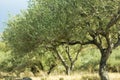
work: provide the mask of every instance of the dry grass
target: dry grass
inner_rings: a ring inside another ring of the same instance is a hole
[[[70,76],[64,75],[53,75],[38,77],[30,77],[34,80],[99,80],[99,77],[97,73],[91,73],[93,74],[89,73],[80,73],[78,74],[77,72],[76,74],[68,75]],[[110,79],[111,80],[120,80],[120,73],[109,73]]]
[[[109,73],[110,79],[113,80],[120,80],[120,73]]]
[[[97,73],[87,73],[83,72],[85,73],[75,73],[71,75],[67,75],[69,76],[62,74],[55,74],[47,75],[43,75],[39,77],[30,76],[28,73],[28,76],[29,76],[33,79],[31,80],[99,80],[99,77]],[[110,79],[111,80],[120,80],[120,73],[109,73]],[[27,75],[23,75],[23,77],[26,76],[27,76]],[[6,80],[4,79],[0,79],[1,80]],[[22,76],[21,75],[21,77],[22,77]]]

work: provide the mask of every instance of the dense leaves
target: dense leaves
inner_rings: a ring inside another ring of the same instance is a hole
[[[38,46],[38,45],[43,43],[44,42],[47,44],[56,44],[56,40],[58,42],[63,41],[67,42],[72,41],[85,41],[89,39],[91,39],[88,32],[92,32],[97,33],[98,31],[105,30],[108,23],[112,17],[113,16],[117,13],[118,8],[119,0],[114,1],[110,0],[109,1],[105,0],[85,0],[81,1],[77,0],[49,0],[34,0],[28,3],[30,4],[30,5],[27,11],[14,17],[14,18],[9,20],[8,23],[8,28],[4,33],[4,39],[9,42],[9,43],[12,47],[12,48],[16,49],[20,51],[26,52],[30,51]],[[118,29],[117,27],[114,27],[114,29],[111,29],[110,32],[113,37],[115,32],[116,33]],[[115,25],[118,26],[120,25]]]

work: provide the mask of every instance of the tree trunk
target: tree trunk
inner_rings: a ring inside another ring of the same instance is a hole
[[[106,50],[102,50],[104,51],[101,51],[101,57],[99,69],[99,73],[101,80],[110,80],[106,70],[106,63],[109,57],[111,52]]]
[[[71,70],[70,67],[66,67],[66,74],[69,75],[70,75]]]
[[[43,70],[44,72],[44,67],[41,61],[39,61],[38,64],[39,69]]]
[[[67,76],[68,75],[70,74],[70,69],[68,65],[62,55],[58,52],[56,48],[53,48],[54,51],[57,55],[59,59],[62,63],[65,68]]]
[[[47,71],[48,76],[52,71],[57,65],[58,64],[52,64],[50,67],[48,73]]]

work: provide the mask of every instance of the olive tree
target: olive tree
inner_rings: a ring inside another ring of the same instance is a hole
[[[46,47],[51,49],[57,53],[56,48],[57,48],[61,45],[67,44],[68,45],[74,45],[78,44],[83,45],[91,44],[96,46],[99,50],[101,54],[99,73],[101,80],[109,80],[109,78],[105,69],[107,60],[112,52],[112,50],[119,46],[120,41],[119,29],[120,31],[119,24],[120,13],[119,6],[119,0],[68,0],[31,0],[30,4],[29,2],[29,7],[27,11],[22,13],[22,14],[15,17],[15,19],[8,21],[8,28],[4,33],[4,40],[6,40],[15,51],[28,52],[33,50],[39,46],[40,45],[42,45]],[[60,55],[58,55],[59,60],[60,59]]]
[[[62,63],[66,70],[66,73],[69,74],[69,70],[73,68],[72,67],[77,59],[78,58],[79,50],[78,50],[76,55],[74,59],[72,59],[69,53],[69,52],[68,48],[67,51],[65,53],[67,54],[70,64],[70,66],[68,65],[62,55],[58,52],[58,48],[62,45],[57,42],[55,42],[59,40],[62,41],[69,39],[69,34],[73,32],[71,29],[72,28],[73,28],[73,23],[69,25],[69,23],[65,22],[64,18],[63,20],[62,18],[65,16],[67,16],[71,15],[71,18],[74,17],[74,14],[69,14],[69,9],[64,15],[64,11],[67,9],[60,9],[60,6],[62,6],[66,5],[65,8],[68,7],[72,8],[71,5],[67,4],[66,0],[61,2],[56,0],[56,2],[53,0],[54,1],[49,1],[45,0],[47,1],[36,1],[31,2],[28,11],[22,13],[22,14],[15,16],[13,20],[10,19],[8,22],[8,30],[7,28],[4,34],[4,40],[6,40],[16,53],[27,53],[33,50],[34,50],[40,46],[38,45],[41,45],[50,50],[52,49],[53,51],[57,56]],[[60,16],[61,18],[62,20],[59,20]],[[63,27],[67,25],[69,26],[66,27]],[[74,37],[75,36],[71,35],[70,36]],[[70,29],[68,29],[66,28],[69,27]],[[63,14],[60,13],[62,12]],[[76,28],[75,30],[77,30]],[[55,4],[56,3],[58,4]],[[52,10],[53,9],[55,10]]]

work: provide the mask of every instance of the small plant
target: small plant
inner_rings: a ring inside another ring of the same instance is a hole
[[[14,80],[14,77],[12,76],[4,76],[4,79],[7,80]]]
[[[41,80],[47,80],[47,78],[41,78]]]
[[[63,80],[65,79],[61,77],[59,80]]]

